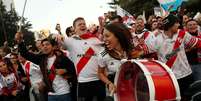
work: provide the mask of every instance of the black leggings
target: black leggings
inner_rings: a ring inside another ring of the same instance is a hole
[[[96,97],[97,101],[104,101],[105,95],[106,97],[105,85],[102,81],[98,80],[99,81],[93,81],[85,83],[78,83],[78,101],[93,101],[94,97],[95,99]]]
[[[188,76],[180,79],[178,79],[178,83],[180,88],[181,97],[181,101],[190,101],[191,97],[192,96],[188,93],[189,91],[189,87],[194,81],[192,74]]]

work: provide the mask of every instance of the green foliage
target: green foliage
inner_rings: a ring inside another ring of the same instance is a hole
[[[154,13],[154,11],[153,11],[155,6],[159,6],[159,2],[158,4],[157,0],[119,0],[119,2],[118,2],[120,6],[131,14],[134,15],[141,15],[144,9],[145,12],[146,10],[146,15],[149,15]]]
[[[1,35],[0,40],[0,46],[4,44],[3,43],[4,41],[8,41],[9,45],[12,45],[15,34],[17,31],[19,27],[18,26],[19,20],[20,22],[20,17],[18,15],[15,10],[7,11],[6,11],[5,7],[2,2],[1,0],[0,3],[0,37]],[[33,31],[32,33],[29,29],[31,28],[32,24],[31,25],[29,21],[26,20],[28,19],[23,18],[22,23],[22,32],[25,33],[26,33],[25,41],[30,44],[34,42],[34,36]]]
[[[201,9],[201,0],[190,0],[186,3],[185,7],[186,6],[188,12],[198,12],[199,11],[200,13]]]
[[[112,4],[113,7],[116,3],[116,5],[120,5],[120,6],[131,14],[135,15],[137,16],[142,14],[143,10],[146,12],[146,17],[150,15],[154,14],[154,7],[159,6],[159,4],[157,0],[111,0],[113,1],[109,4]],[[186,7],[188,12],[194,12],[201,11],[201,0],[187,0],[189,1],[185,4],[185,8]]]

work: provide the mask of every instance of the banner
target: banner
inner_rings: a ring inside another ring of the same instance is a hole
[[[158,2],[159,2],[161,7],[166,11],[172,12],[170,11],[176,11],[177,10],[180,5],[181,7],[181,5],[184,0],[158,0]]]

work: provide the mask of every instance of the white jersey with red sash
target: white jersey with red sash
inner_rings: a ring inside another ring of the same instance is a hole
[[[183,39],[185,35],[185,31],[181,30],[180,30],[178,34],[177,38],[174,44],[172,52],[172,56],[170,53],[170,56],[166,55],[166,57],[168,60],[166,63],[166,65],[170,67],[171,69],[172,67],[172,66],[174,63],[177,57],[177,50],[179,50],[180,46],[182,43]]]
[[[133,37],[134,47],[138,46],[140,44],[148,43],[148,42],[151,38],[151,40],[154,40],[155,36],[152,32],[148,31],[146,31],[142,32],[143,33],[133,35]],[[158,59],[157,56],[157,54],[155,53],[148,53],[148,47],[147,49],[146,45],[141,45],[141,46],[143,49],[145,53],[146,54],[148,54],[142,58],[151,58]],[[147,39],[148,39],[149,39],[148,41]]]
[[[78,78],[78,82],[88,82],[92,81],[99,80],[98,76],[97,75],[97,67],[98,69],[97,56],[98,52],[104,47],[101,46],[102,42],[99,39],[92,34],[88,33],[84,34],[80,35],[82,36],[77,36],[75,35],[71,37],[65,37],[64,42],[64,46],[66,47],[70,54],[70,58],[74,63],[75,65]]]
[[[190,50],[190,52],[188,53],[187,51],[187,54],[189,55],[189,58],[191,59],[189,62],[198,62],[198,63],[201,63],[201,49],[200,48],[197,48],[196,52],[195,50],[192,50],[192,51]],[[200,39],[201,40],[201,27],[199,27],[197,28],[197,33],[193,33],[193,36],[194,36]],[[192,57],[191,54],[193,54],[194,56]],[[197,55],[197,57],[195,55]],[[185,30],[188,31],[188,30]],[[192,34],[191,34],[192,35]],[[190,54],[189,53],[190,53]]]
[[[47,59],[47,68],[49,72],[48,76],[52,83],[52,86],[55,92],[54,93],[52,92],[47,93],[50,95],[61,95],[66,94],[70,92],[70,87],[66,79],[59,75],[55,75],[55,71],[54,73],[55,70],[54,65],[53,65],[56,58],[56,56],[53,56]]]
[[[39,66],[29,61],[27,61],[23,64],[22,65],[22,66],[26,74],[27,78],[32,85],[42,81],[42,74],[40,70]]]
[[[170,38],[163,33],[158,35],[154,40],[149,38],[146,44],[148,46],[149,52],[157,52],[158,58],[158,59],[164,63],[165,63],[169,60],[171,56],[177,55],[175,59],[173,64],[172,64],[171,68],[173,71],[177,79],[179,79],[187,76],[191,74],[192,72],[191,68],[188,62],[185,52],[185,47],[193,47],[197,44],[198,40],[198,38],[191,36],[189,33],[185,32],[183,39],[177,39],[179,34],[174,34],[172,38]],[[174,49],[175,44],[176,40],[179,40],[181,43],[177,49]],[[181,32],[180,31],[179,29],[177,33]],[[173,51],[174,50],[176,51]]]
[[[133,33],[132,35],[134,39],[133,41],[134,41],[135,46],[138,46],[136,45],[143,43],[141,42],[145,42],[146,41],[148,37],[153,37],[154,35],[152,32],[148,31],[143,31],[142,33],[138,34]],[[138,43],[139,41],[140,43]],[[136,44],[136,42],[137,42],[137,43]]]

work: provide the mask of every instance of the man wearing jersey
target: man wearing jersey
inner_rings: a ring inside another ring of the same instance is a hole
[[[26,59],[19,55],[18,58],[21,65],[26,75],[26,77],[29,83],[30,88],[31,86],[30,91],[30,100],[33,101],[37,101],[37,100],[41,101],[45,101],[45,99],[43,95],[39,93],[39,86],[38,84],[42,82],[42,74],[39,66],[35,64],[30,61],[26,60]]]
[[[201,47],[201,40],[193,36],[192,36],[187,32],[182,30],[178,30],[180,24],[178,18],[174,15],[170,14],[163,20],[164,28],[164,32],[160,34],[154,39],[148,39],[148,40],[145,44],[147,45],[143,46],[148,48],[143,48],[143,52],[134,52],[134,54],[144,54],[148,53],[157,52],[158,59],[162,62],[166,63],[172,70],[177,79],[179,84],[182,101],[189,101],[190,96],[186,95],[187,90],[192,82],[193,82],[192,71],[187,59],[185,51],[185,49],[198,48],[200,49]]]
[[[147,39],[154,39],[155,35],[151,32],[146,29],[145,30],[145,26],[144,19],[140,17],[139,16],[136,20],[136,28],[135,33],[132,33],[133,37],[133,42],[134,40],[133,44],[134,42],[134,47],[138,46],[140,44],[146,43]],[[142,58],[152,58],[157,59],[157,57],[156,53],[150,53],[148,54],[143,56]]]
[[[201,67],[200,69],[201,65],[201,49],[195,48],[191,49],[191,50],[186,52],[187,57],[189,64],[190,64],[193,71],[193,76],[195,81],[200,80],[201,80]],[[191,19],[187,21],[186,24],[186,29],[191,35],[196,37],[201,38],[201,31],[200,27],[197,22],[196,20],[192,19]]]
[[[58,45],[56,41],[50,36],[48,38],[44,39],[41,41],[42,47],[42,54],[35,54],[28,52],[24,43],[21,37],[22,37],[20,33],[16,33],[15,38],[19,46],[18,47],[20,54],[25,58],[40,66],[41,71],[43,75],[43,82],[41,83],[39,83],[39,89],[41,92],[45,92],[48,96],[48,101],[76,101],[76,97],[75,99],[73,95],[74,94],[72,90],[71,91],[71,87],[74,87],[74,83],[71,79],[72,77],[75,81],[76,77],[74,65],[71,60],[67,57],[63,55],[60,55],[56,54],[55,50]]]
[[[97,67],[98,69],[97,57],[98,51],[102,48],[101,45],[101,41],[94,35],[88,32],[84,18],[80,17],[77,17],[73,22],[73,26],[76,34],[70,37],[65,36],[64,40],[64,44],[65,48],[69,51],[71,60],[74,62],[77,74],[78,82],[78,101],[92,101],[95,96],[97,99],[97,101],[103,101],[103,100],[105,96],[105,87],[104,83],[100,81],[97,75]]]

